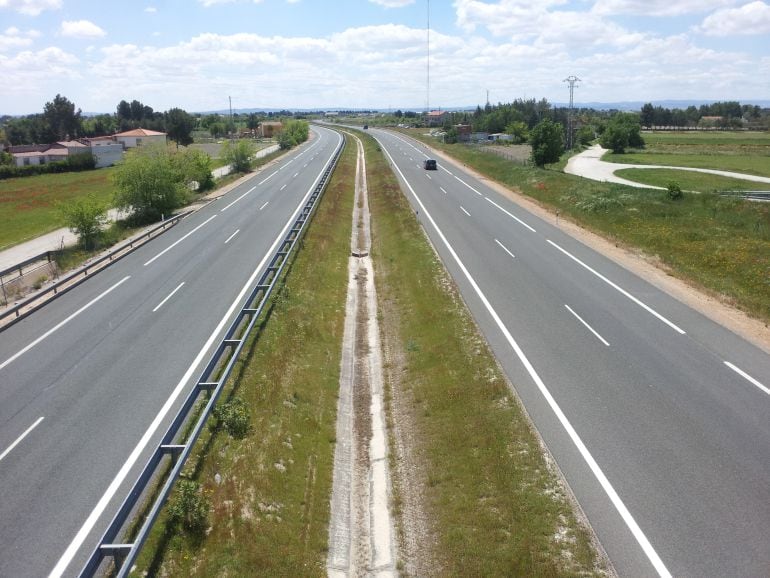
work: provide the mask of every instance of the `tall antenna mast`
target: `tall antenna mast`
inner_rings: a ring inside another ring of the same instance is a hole
[[[570,96],[569,103],[568,126],[568,150],[573,149],[573,102],[574,90],[576,83],[582,81],[577,77],[572,75],[562,81],[569,83]]]
[[[426,112],[429,113],[430,111],[430,0],[427,0],[427,89]]]

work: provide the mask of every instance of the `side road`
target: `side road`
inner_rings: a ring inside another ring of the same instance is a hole
[[[652,186],[629,180],[616,176],[615,172],[622,169],[634,168],[639,169],[674,169],[678,170],[705,173],[763,183],[770,184],[770,178],[722,170],[660,165],[646,165],[619,163],[609,163],[600,159],[608,150],[597,144],[570,158],[563,172],[598,181],[616,183],[639,188],[655,189],[664,190],[663,187]]]

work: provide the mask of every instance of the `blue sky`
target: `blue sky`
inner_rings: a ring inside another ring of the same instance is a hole
[[[229,95],[235,108],[434,108],[484,104],[488,90],[492,103],[522,98],[546,98],[553,102],[566,102],[569,93],[563,79],[574,74],[582,80],[575,94],[576,102],[605,102],[680,99],[752,101],[770,99],[770,0],[431,0],[430,95],[427,90],[427,0],[101,0],[0,0],[0,115],[37,113],[59,92],[87,112],[114,112],[118,101],[137,99],[159,111],[178,106],[191,112],[227,108]]]

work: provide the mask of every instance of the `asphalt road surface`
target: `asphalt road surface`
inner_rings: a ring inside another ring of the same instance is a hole
[[[311,192],[342,137],[324,128],[312,128],[315,137],[228,194],[183,220],[179,225],[0,334],[0,577],[76,576],[207,360],[208,355],[270,255]]]
[[[390,157],[417,214],[590,521],[620,576],[769,576],[770,567],[770,356],[504,197],[455,166],[439,161],[438,171],[424,171],[421,163],[429,154],[422,144],[386,131],[370,130]]]

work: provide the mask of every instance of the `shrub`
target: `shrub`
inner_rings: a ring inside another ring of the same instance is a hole
[[[248,407],[242,399],[238,397],[234,397],[229,400],[216,406],[213,411],[213,415],[218,422],[217,427],[225,430],[234,438],[241,438],[245,437],[249,430],[250,424],[250,413]]]
[[[668,197],[672,200],[678,200],[683,197],[683,193],[681,188],[679,184],[675,182],[670,182],[667,188]]]
[[[72,232],[78,236],[80,242],[84,249],[89,250],[93,248],[101,233],[101,229],[107,220],[105,207],[92,195],[88,195],[87,197],[75,200],[67,204],[59,204],[59,209],[63,216],[66,224]]]
[[[197,482],[183,479],[178,482],[174,498],[168,507],[169,521],[173,524],[180,524],[191,533],[199,535],[203,534],[208,526],[208,518],[210,506],[210,502],[203,494]]]

